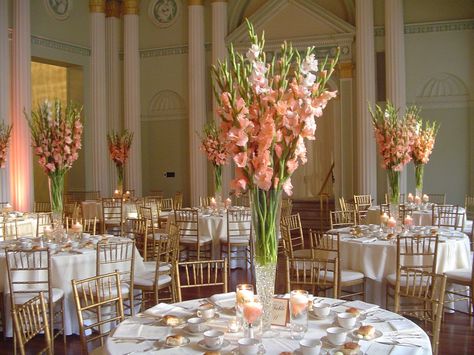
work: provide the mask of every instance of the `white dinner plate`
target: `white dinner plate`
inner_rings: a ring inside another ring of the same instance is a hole
[[[370,341],[374,340],[383,336],[383,332],[380,332],[382,331],[376,329],[374,335],[370,338],[365,338],[358,334],[357,331],[358,330],[355,330],[349,333],[351,336],[352,337],[357,340],[363,340]]]

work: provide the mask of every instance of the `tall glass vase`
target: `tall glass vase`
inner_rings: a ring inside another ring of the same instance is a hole
[[[424,164],[415,164],[415,185],[416,189],[415,191],[416,195],[414,196],[418,196],[421,200],[422,196],[423,184],[424,168]]]
[[[400,172],[393,170],[387,170],[388,187],[388,191],[390,215],[392,217],[396,220],[398,220],[399,210],[400,186]]]
[[[257,188],[253,188],[250,192],[255,255],[254,260],[257,293],[263,306],[262,329],[264,333],[269,333],[273,316],[273,302],[276,272],[278,247],[278,238],[282,192],[281,190],[271,190],[267,191]]]
[[[117,183],[117,190],[120,196],[122,196],[124,192],[124,165],[118,165],[116,166],[117,170],[117,178],[118,176]]]
[[[63,203],[64,181],[64,173],[59,172],[48,175],[48,179],[49,191],[51,207],[53,222],[53,237],[56,242],[62,242],[65,236],[65,232],[63,222]]]
[[[213,165],[214,171],[214,176],[215,198],[217,205],[218,208],[221,208],[223,204],[222,201],[222,165]]]

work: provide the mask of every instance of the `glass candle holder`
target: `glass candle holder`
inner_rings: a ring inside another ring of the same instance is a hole
[[[293,290],[290,294],[290,323],[291,337],[298,340],[303,338],[308,328],[308,292],[304,290]]]
[[[244,304],[248,302],[253,301],[254,297],[254,290],[253,285],[249,284],[239,284],[236,288],[236,316],[237,320],[239,323],[239,328],[241,327],[243,323],[242,319],[243,315],[243,308]]]

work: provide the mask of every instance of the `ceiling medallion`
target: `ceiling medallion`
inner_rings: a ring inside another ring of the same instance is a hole
[[[44,0],[44,3],[50,15],[58,20],[66,20],[69,16],[71,11],[72,5],[73,0]]]
[[[148,12],[151,19],[153,23],[157,26],[161,28],[165,28],[171,26],[176,20],[178,16],[180,11],[180,7],[179,0],[151,0],[149,4]]]

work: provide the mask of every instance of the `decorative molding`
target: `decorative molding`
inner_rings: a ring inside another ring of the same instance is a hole
[[[70,15],[73,3],[73,0],[60,0],[62,1],[54,0],[44,0],[44,4],[49,14],[56,19],[61,21],[66,20],[69,16]]]
[[[460,20],[456,21],[449,21],[429,22],[423,23],[405,24],[404,29],[404,34],[417,34],[437,32],[465,31],[474,29],[474,20]],[[374,28],[374,32],[376,37],[382,37],[385,35],[385,31],[384,26],[378,26]]]
[[[151,20],[157,27],[162,28],[166,28],[172,26],[180,15],[181,11],[181,5],[179,0],[151,0],[148,7],[148,15]]]
[[[143,121],[150,121],[173,120],[182,120],[186,119],[186,115],[187,111],[184,99],[176,92],[171,90],[161,90],[154,95],[151,99],[148,105],[147,115],[141,115]]]
[[[140,50],[140,57],[143,58],[157,57],[162,56],[188,54],[188,45],[183,45],[181,46],[176,46],[164,47]],[[212,43],[205,43],[205,50],[209,52],[212,48]]]
[[[32,35],[31,38],[31,44],[67,52],[84,56],[91,56],[91,51],[89,48],[69,43],[50,39],[44,37]]]
[[[427,80],[419,87],[418,94],[415,100],[419,104],[426,107],[462,107],[466,105],[466,102],[471,102],[469,91],[467,86],[462,79],[451,73],[442,72],[436,74]]]

